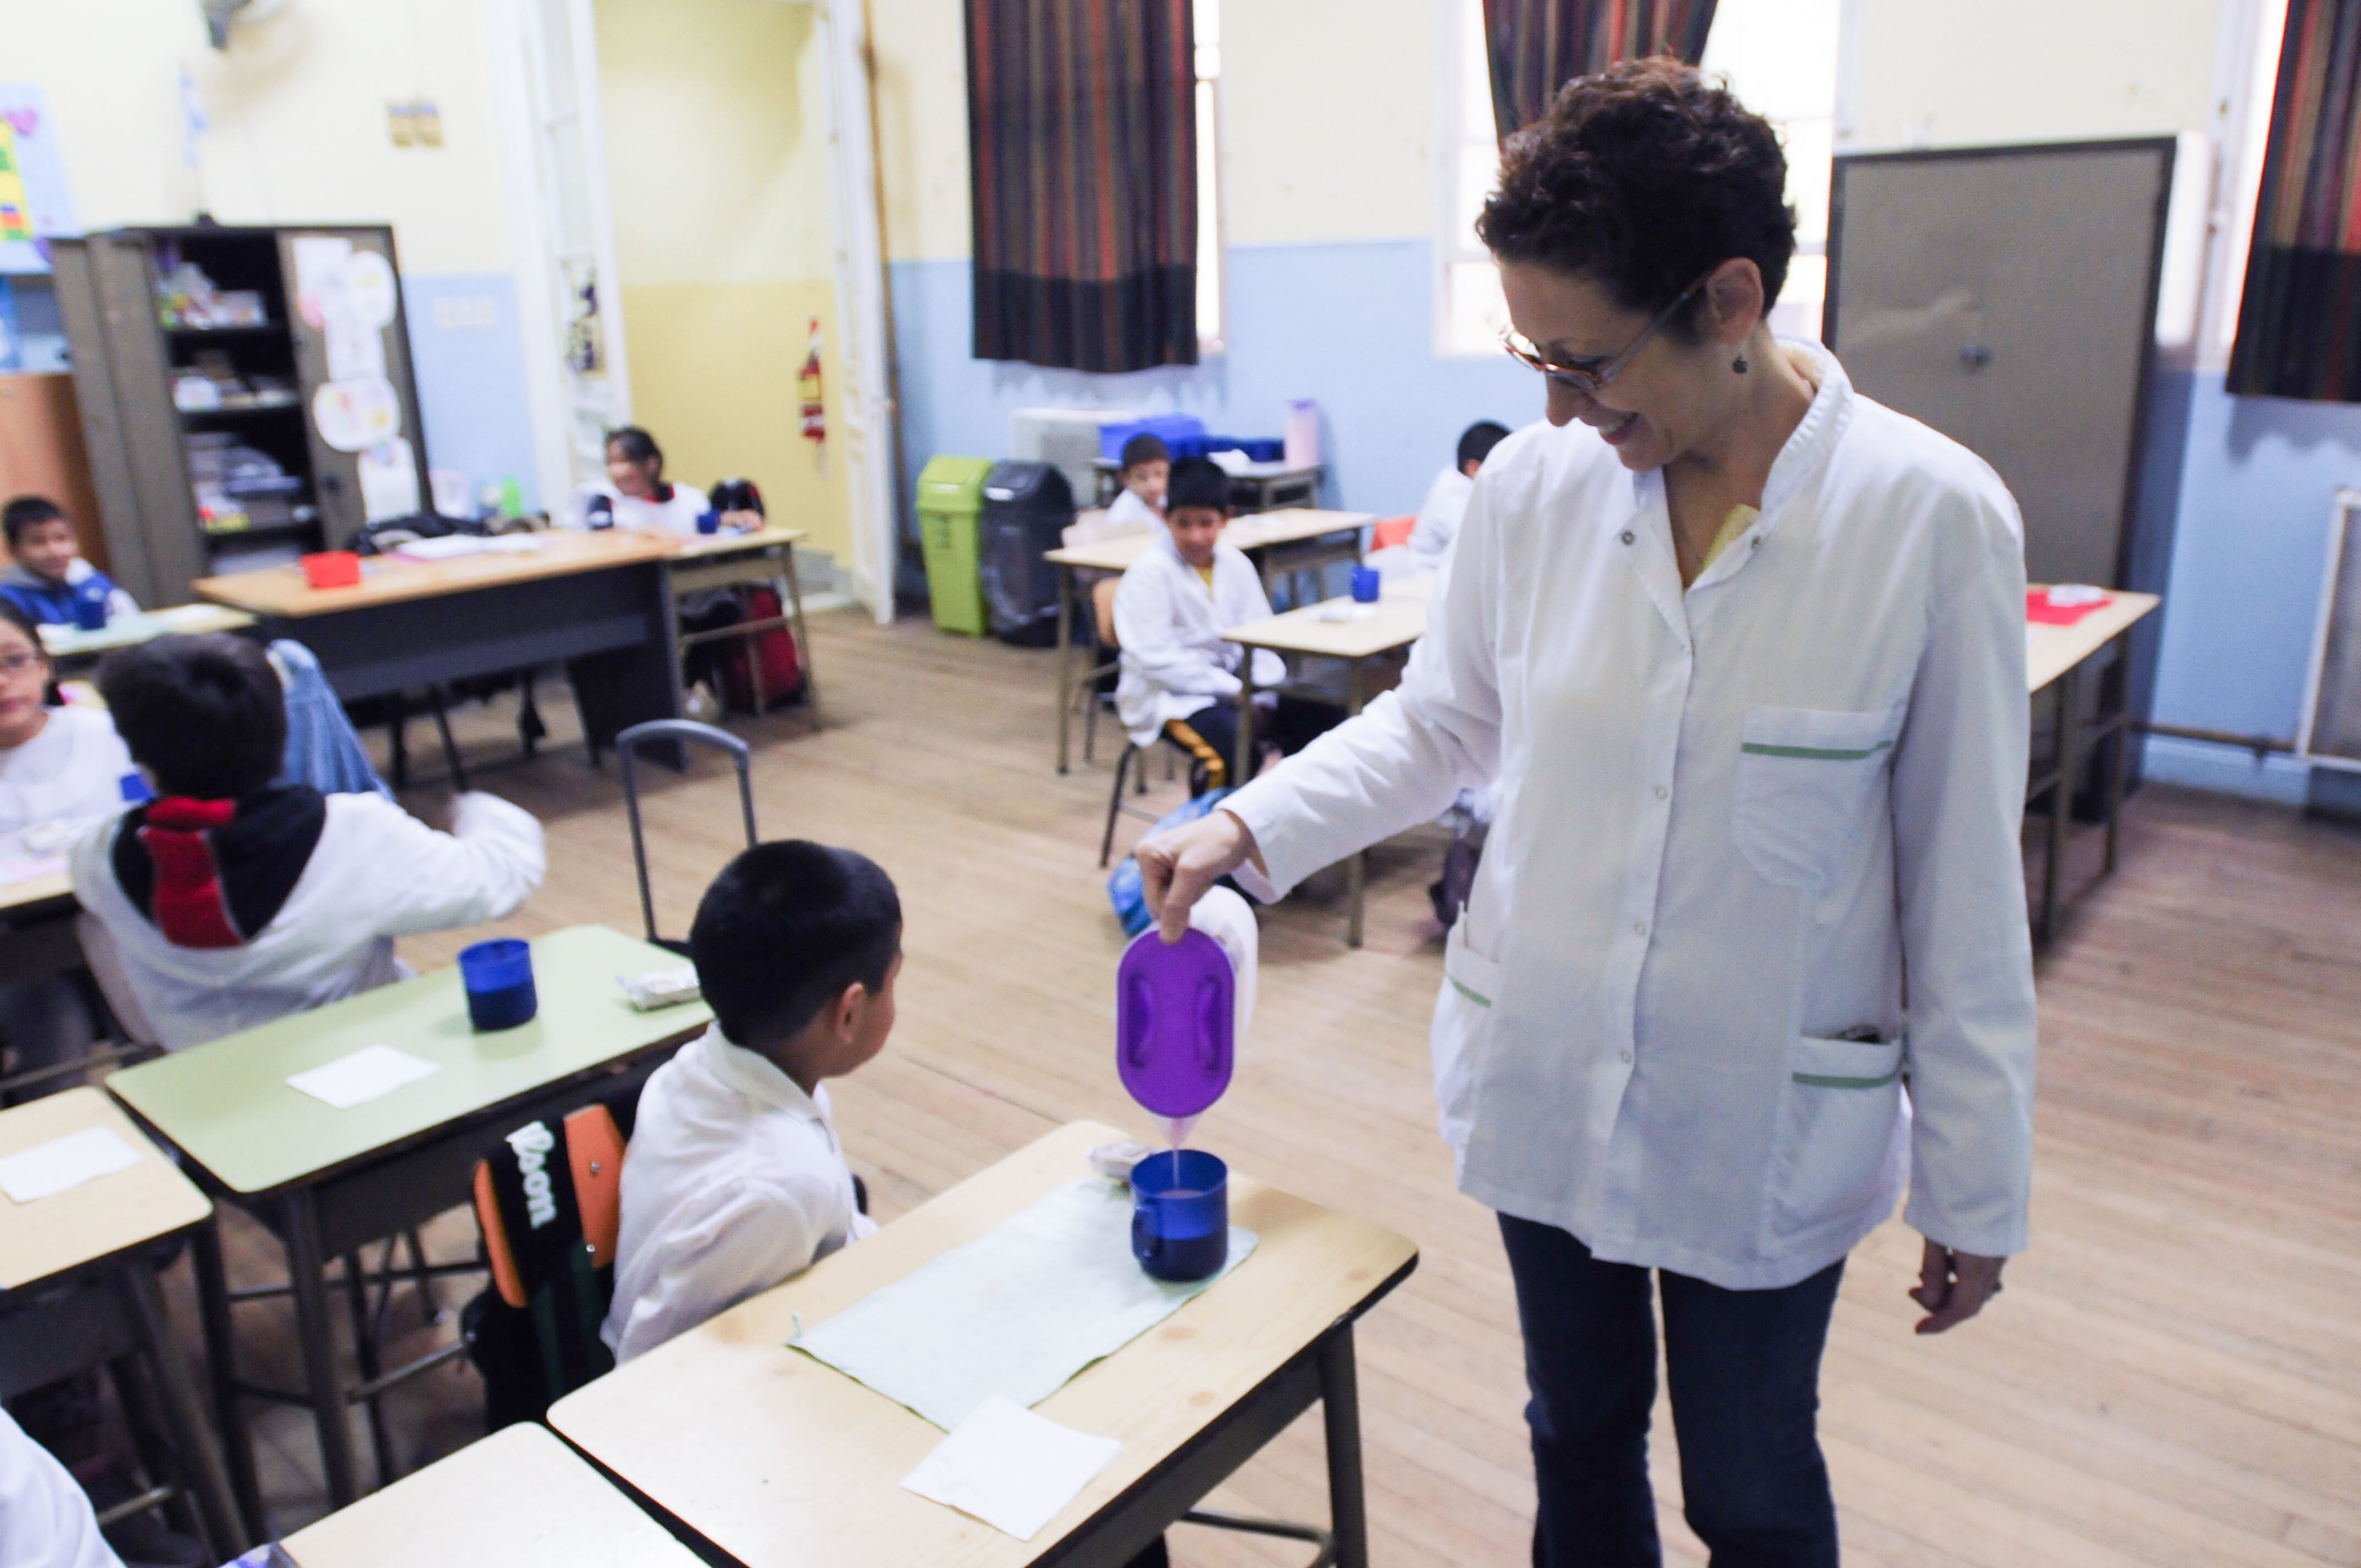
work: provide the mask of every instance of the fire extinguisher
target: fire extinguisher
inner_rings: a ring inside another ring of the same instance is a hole
[[[807,355],[799,375],[801,429],[803,436],[818,445],[826,441],[826,424],[824,412],[820,324],[818,318],[809,318]]]

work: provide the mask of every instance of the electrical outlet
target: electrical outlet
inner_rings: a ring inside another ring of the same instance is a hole
[[[413,105],[407,102],[393,102],[387,104],[390,136],[392,145],[398,148],[410,148],[417,141],[416,126]]]

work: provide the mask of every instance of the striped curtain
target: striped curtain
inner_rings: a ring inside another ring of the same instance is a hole
[[[2226,384],[2232,393],[2337,401],[2361,401],[2361,0],[2290,0],[2236,338]]]
[[[1484,0],[1485,27],[1497,126],[1502,139],[1542,115],[1559,86],[1620,60],[1669,53],[1693,65],[1700,60],[1715,8],[1715,0]]]
[[[966,0],[975,357],[1110,373],[1197,361],[1195,252],[1197,244],[1193,35],[1191,0]]]

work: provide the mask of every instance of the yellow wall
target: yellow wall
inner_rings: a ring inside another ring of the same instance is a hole
[[[849,497],[841,463],[824,459],[798,433],[798,380],[811,316],[822,322],[824,362],[834,358],[836,333],[822,53],[812,8],[763,0],[598,0],[596,10],[604,126],[634,416],[663,443],[671,477],[703,487],[722,477],[750,476],[763,488],[773,518],[810,531],[815,547],[850,560]],[[829,382],[827,401],[833,421],[840,379]]]
[[[0,75],[40,85],[56,122],[78,220],[87,228],[187,220],[199,202],[225,223],[392,222],[405,272],[489,272],[509,269],[509,231],[481,0],[303,0],[265,22],[238,27],[226,54],[209,48],[195,0],[0,0]],[[396,148],[389,137],[387,103],[423,96],[438,103],[445,138],[441,148]],[[178,74],[187,65],[211,123],[195,179],[183,164]]]
[[[2206,129],[2213,119],[2215,59],[2223,0],[1862,0],[1854,150],[2038,140],[2117,137]]]

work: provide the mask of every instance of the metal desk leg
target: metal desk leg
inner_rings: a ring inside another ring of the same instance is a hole
[[[249,1542],[263,1536],[265,1522],[250,1435],[240,1397],[236,1390],[227,1284],[220,1244],[218,1208],[214,1219],[195,1230],[192,1237],[192,1249],[216,1427],[225,1456],[231,1483],[241,1515],[239,1539]]]
[[[2133,740],[2127,718],[2128,638],[2119,638],[2114,644],[2119,654],[2103,679],[2100,719],[2110,726],[2111,745],[2104,790],[2104,852],[2103,876],[2112,876],[2117,866],[2119,817],[2126,785],[2129,749]]]
[[[145,1259],[134,1255],[117,1271],[126,1311],[152,1372],[166,1431],[181,1474],[180,1479],[192,1494],[215,1547],[232,1553],[243,1552],[250,1541],[229,1482],[203,1418],[202,1406],[188,1367],[174,1342],[153,1268]]]
[[[308,1398],[315,1422],[331,1507],[343,1508],[358,1497],[351,1434],[334,1344],[315,1200],[310,1190],[296,1189],[284,1199],[287,1254]]]
[[[793,543],[783,545],[781,557],[795,627],[795,637],[801,661],[801,671],[806,687],[805,697],[810,728],[816,733],[820,727],[820,712],[817,694],[814,656],[807,624]]]
[[[1357,948],[1363,945],[1367,850],[1355,851],[1347,862],[1348,927],[1348,947]],[[1358,714],[1363,707],[1363,676],[1365,661],[1354,658],[1347,666],[1346,713],[1348,718]]]
[[[345,1254],[346,1288],[360,1378],[364,1385],[375,1384],[382,1367],[368,1312],[366,1274],[359,1248]],[[391,1438],[379,1397],[372,1394],[363,1399],[379,1486],[390,1483],[397,1474],[393,1462]]]
[[[1074,684],[1071,670],[1073,609],[1077,574],[1072,566],[1062,564],[1058,566],[1059,577],[1057,637],[1058,659],[1058,716],[1057,770],[1061,776],[1069,772],[1071,716],[1075,698]]]
[[[1368,1561],[1367,1523],[1357,1409],[1356,1373],[1352,1327],[1349,1321],[1337,1324],[1318,1343],[1317,1360],[1322,1393],[1335,1563],[1341,1568],[1366,1568]]]
[[[2071,818],[2073,795],[2081,763],[2081,706],[2082,664],[2078,663],[2064,673],[2057,684],[2059,703],[2057,727],[2057,777],[2052,792],[2038,936],[2044,946],[2054,938],[2064,858]]]

